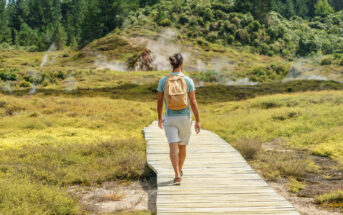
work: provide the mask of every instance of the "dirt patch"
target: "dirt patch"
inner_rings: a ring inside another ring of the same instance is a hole
[[[277,138],[269,142],[266,142],[262,143],[262,148],[266,151],[278,151],[283,152],[288,151],[292,151],[292,150],[287,148],[284,146],[285,142],[284,140],[280,138]]]
[[[287,191],[287,183],[283,182],[268,182],[268,184],[282,196],[292,203],[292,204],[298,211],[302,215],[339,215],[343,214],[338,211],[329,211],[323,208],[321,208],[314,204],[314,199],[309,197],[300,197],[296,195],[298,194],[293,194]]]
[[[306,173],[304,179],[307,185],[306,188],[298,193],[299,196],[307,197],[311,197],[332,191],[338,190],[339,189],[343,189],[343,168],[338,166],[340,165],[335,161],[327,157],[311,156],[313,160],[321,167],[319,174],[311,173]]]
[[[305,215],[321,215],[332,214],[334,215],[343,213],[343,208],[330,208],[315,204],[315,196],[323,194],[331,191],[342,190],[343,188],[343,167],[336,161],[329,157],[325,157],[314,155],[308,150],[300,150],[287,147],[282,139],[276,139],[273,141],[262,144],[263,151],[262,153],[278,152],[291,153],[298,159],[309,161],[310,159],[315,167],[312,171],[304,171],[304,173],[296,177],[298,181],[300,181],[306,185],[304,188],[297,193],[292,193],[288,191],[288,180],[284,178],[274,181],[267,181],[270,185],[293,204],[298,210],[300,212]],[[256,167],[261,176],[263,169],[258,165],[252,163],[252,166]]]
[[[156,212],[156,194],[157,192],[155,179],[151,179],[150,181],[122,182],[114,181],[106,182],[98,186],[83,186],[77,185],[69,187],[68,193],[75,198],[80,199],[80,204],[83,209],[91,214],[101,214],[112,213],[122,211],[149,211]]]

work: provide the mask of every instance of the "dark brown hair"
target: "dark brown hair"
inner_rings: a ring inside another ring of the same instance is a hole
[[[178,68],[183,62],[183,58],[181,54],[182,53],[177,53],[169,57],[170,62],[173,68],[174,69]]]

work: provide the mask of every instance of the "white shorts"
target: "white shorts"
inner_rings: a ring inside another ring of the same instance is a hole
[[[172,143],[176,142],[180,144],[181,145],[188,145],[188,143],[190,139],[191,133],[192,117],[190,116],[167,116],[165,115],[163,120],[163,124],[166,136],[169,144]]]

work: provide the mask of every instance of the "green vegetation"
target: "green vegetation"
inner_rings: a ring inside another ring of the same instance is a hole
[[[77,93],[60,92],[54,95],[41,93],[37,95],[2,95],[0,103],[1,128],[0,159],[0,180],[10,180],[13,186],[3,188],[2,197],[7,199],[0,205],[7,213],[14,213],[12,205],[18,204],[16,200],[21,195],[26,196],[16,209],[21,213],[28,210],[33,213],[41,213],[40,211],[57,211],[64,210],[66,214],[79,214],[82,210],[77,205],[77,200],[67,196],[65,189],[74,184],[86,186],[110,180],[137,180],[151,175],[145,165],[145,145],[140,130],[154,119],[156,92],[151,91],[151,97],[140,87],[130,90],[146,93],[131,94],[125,90],[113,94],[122,94],[124,99],[109,99],[110,92],[104,91],[101,97],[92,95],[92,91],[86,91],[83,96]],[[209,104],[201,95],[200,90],[210,90],[214,88],[197,88],[198,92],[203,127],[217,133],[239,150],[245,158],[269,180],[276,180],[283,177],[290,177],[289,188],[293,193],[303,189],[303,183],[297,181],[307,173],[320,174],[321,168],[316,165],[310,156],[300,156],[293,151],[266,151],[263,144],[277,139],[282,142],[275,145],[294,149],[306,149],[315,154],[321,153],[343,163],[341,125],[340,116],[343,111],[341,102],[343,99],[339,91],[312,92],[270,95],[241,101],[219,102],[213,98],[214,104]],[[37,189],[36,193],[30,196],[30,189]],[[37,202],[32,207],[28,207],[33,201]],[[35,201],[38,198],[46,199],[41,201]],[[49,204],[50,198],[55,204]],[[10,194],[12,198],[5,198]],[[49,188],[49,192],[43,191]]]
[[[261,142],[260,140],[244,139],[240,139],[236,144],[236,149],[242,154],[245,159],[250,160],[254,159],[257,157],[258,151],[259,153],[262,149],[261,146]]]
[[[150,29],[168,26],[174,27],[181,30],[183,40],[193,40],[197,43],[204,44],[204,40],[211,43],[216,43],[224,46],[229,45],[238,47],[246,45],[250,46],[252,52],[271,56],[275,54],[291,57],[297,55],[303,56],[316,53],[331,54],[335,52],[342,52],[343,48],[340,38],[341,36],[338,29],[342,28],[341,24],[343,16],[341,11],[336,13],[330,12],[324,17],[315,17],[308,21],[304,20],[298,16],[292,16],[289,20],[283,17],[272,9],[274,6],[263,7],[263,3],[254,4],[262,7],[257,9],[248,1],[240,1],[236,4],[232,3],[221,3],[217,1],[208,1],[205,5],[195,1],[181,1],[173,5],[168,1],[163,1],[150,7],[140,9],[135,13],[130,14],[128,22],[132,27],[141,26],[151,26]],[[329,11],[323,6],[318,6],[321,14]]]
[[[315,10],[315,14],[319,16],[326,16],[334,12],[334,9],[329,5],[328,0],[318,0],[318,1],[314,6]]]
[[[302,182],[300,182],[295,178],[290,178],[288,183],[289,191],[294,193],[298,193],[299,191],[304,189],[306,185]]]
[[[322,92],[312,92],[265,96],[238,102],[222,102],[213,104],[209,104],[201,108],[202,122],[203,127],[214,131],[242,152],[243,155],[248,158],[255,158],[255,164],[262,170],[262,174],[268,179],[274,180],[280,177],[292,176],[297,177],[302,177],[306,172],[317,172],[310,157],[300,157],[293,152],[283,151],[268,151],[261,153],[257,153],[261,151],[258,142],[272,142],[279,139],[284,145],[295,149],[305,149],[310,151],[314,154],[318,154],[332,158],[343,164],[343,157],[342,144],[343,136],[340,131],[342,130],[342,122],[339,117],[343,111],[342,104],[343,98],[340,92],[324,91]]]
[[[343,44],[340,39],[343,17],[339,0],[330,1],[337,12],[331,7],[327,0],[313,0],[269,1],[265,0],[261,1],[208,0],[204,1],[180,0],[173,3],[169,0],[133,1],[113,1],[99,2],[95,0],[87,1],[83,0],[71,1],[39,1],[35,0],[17,1],[10,1],[6,7],[5,0],[1,0],[0,9],[0,21],[2,30],[0,34],[0,43],[22,46],[31,51],[38,50],[47,50],[53,43],[59,50],[65,46],[74,47],[84,47],[95,39],[102,37],[111,32],[124,32],[129,29],[142,26],[153,31],[158,30],[162,27],[174,27],[181,30],[182,34],[180,39],[193,41],[205,45],[209,42],[221,45],[238,47],[247,45],[251,47],[252,52],[271,56],[275,54],[290,57],[297,55],[303,56],[319,52],[324,54],[341,53],[343,49]]]
[[[336,191],[332,191],[332,192],[320,195],[319,194],[316,198],[316,203],[321,204],[325,205],[323,206],[338,207],[343,207],[343,192],[342,190],[338,190]]]
[[[80,209],[77,205],[77,201],[73,200],[66,194],[65,189],[60,188],[53,186],[47,186],[41,183],[37,182],[33,182],[26,178],[21,178],[13,177],[2,169],[1,168],[0,175],[0,207],[1,213],[8,214],[59,214],[63,215],[74,214],[80,214]]]
[[[71,185],[78,184],[88,186],[110,180],[135,180],[150,177],[152,173],[145,167],[145,143],[140,130],[154,119],[154,110],[150,102],[143,103],[125,100],[115,100],[101,97],[89,98],[72,98],[28,96],[18,97],[2,95],[0,99],[1,139],[0,144],[0,210],[6,214],[82,214],[77,202],[66,194],[66,188]]]

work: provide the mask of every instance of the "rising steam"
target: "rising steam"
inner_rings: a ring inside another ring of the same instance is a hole
[[[320,80],[324,81],[328,80],[328,78],[318,73],[320,72],[315,70],[317,70],[314,65],[308,62],[312,59],[306,58],[297,58],[299,59],[295,60],[290,69],[288,76],[283,79],[281,83],[284,83],[295,80]]]
[[[78,85],[78,81],[72,76],[70,76],[66,78],[65,83],[66,91],[68,91],[69,92],[74,90],[77,89]]]
[[[56,47],[54,43],[52,43],[45,54],[44,55],[42,61],[40,65],[40,67],[44,67],[45,65],[49,60],[49,52],[51,52],[57,49],[56,48]],[[51,60],[53,60],[52,58]]]
[[[108,61],[106,56],[104,55],[98,54],[94,63],[97,68],[100,69],[108,69],[116,71],[127,71],[127,65],[124,63],[122,63],[114,61]]]
[[[3,82],[1,85],[2,90],[6,92],[12,92],[12,87],[11,89],[10,83],[6,82]]]
[[[225,84],[226,85],[230,86],[245,85],[255,85],[259,84],[257,82],[253,82],[249,81],[249,78],[245,77],[247,78],[238,79],[234,81],[232,80],[227,81]]]
[[[169,56],[175,53],[181,52],[183,56],[184,60],[184,64],[187,64],[188,60],[189,60],[190,54],[184,50],[182,46],[178,45],[176,42],[178,33],[174,30],[168,28],[164,30],[163,30],[157,40],[149,40],[146,46],[147,49],[151,50],[153,59],[152,66],[157,69],[155,70],[163,71],[170,70],[171,68],[168,58],[169,58]]]

